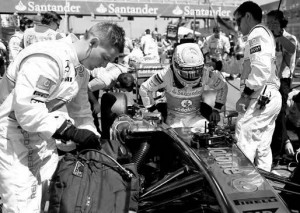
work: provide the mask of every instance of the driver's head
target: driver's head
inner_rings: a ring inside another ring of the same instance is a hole
[[[201,79],[204,66],[204,58],[202,53],[198,44],[194,43],[186,43],[176,46],[175,52],[174,50],[172,65],[173,63],[173,70],[175,75],[180,82],[181,84],[186,85],[192,86],[197,85],[200,81]]]

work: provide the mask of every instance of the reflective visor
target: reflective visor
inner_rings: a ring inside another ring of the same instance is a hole
[[[202,73],[204,66],[204,65],[195,66],[191,67],[184,67],[177,65],[179,64],[175,62],[175,67],[178,74],[184,79],[190,81],[196,80],[202,77]]]

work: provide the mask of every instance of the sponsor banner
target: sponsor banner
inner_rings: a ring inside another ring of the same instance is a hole
[[[182,4],[178,5],[174,4],[136,3],[127,3],[123,2],[119,3],[115,2],[100,2],[96,0],[55,0],[11,0],[7,1],[2,1],[0,9],[0,13],[12,13],[16,12],[20,13],[31,14],[41,13],[47,11],[55,11],[60,14],[82,15],[111,16],[121,15],[128,16],[141,16],[164,17],[194,17],[195,13],[197,18],[213,18],[216,14],[224,18],[229,18],[233,16],[233,12],[236,8],[232,6],[214,6],[211,9],[208,4],[196,5],[186,5]]]

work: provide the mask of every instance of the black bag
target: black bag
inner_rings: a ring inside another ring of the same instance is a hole
[[[85,150],[76,155],[67,153],[60,161],[51,181],[49,189],[50,198],[49,203],[49,213],[99,213],[97,212],[106,213],[116,213],[127,212],[130,210],[137,211],[137,198],[139,191],[139,179],[136,170],[135,164],[127,164],[122,166],[110,156],[106,154],[104,150]]]

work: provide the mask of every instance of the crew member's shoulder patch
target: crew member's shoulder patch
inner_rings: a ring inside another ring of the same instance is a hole
[[[256,46],[261,45],[261,38],[262,37],[258,36],[256,37],[255,37],[249,40],[249,42],[250,48]]]
[[[50,91],[50,89],[54,84],[55,86],[55,82],[50,79],[45,77],[45,76],[40,75],[36,85],[36,87],[42,90],[46,91]]]
[[[257,53],[255,52],[260,52],[261,50],[261,45],[259,45],[252,47],[250,50],[250,54]]]

